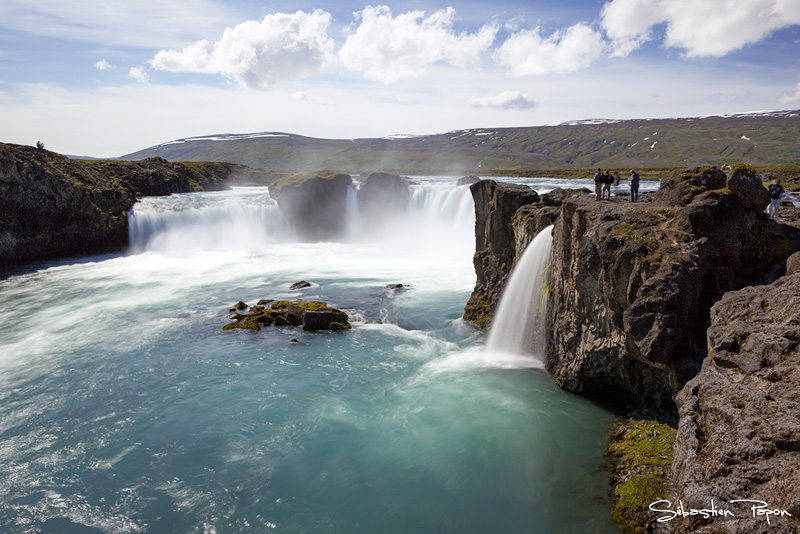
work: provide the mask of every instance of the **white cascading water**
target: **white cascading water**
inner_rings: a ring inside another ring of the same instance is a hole
[[[253,250],[291,239],[283,214],[276,202],[269,197],[268,188],[239,188],[223,192],[178,194],[167,197],[145,198],[138,202],[129,214],[129,242],[133,252],[195,250]],[[358,215],[357,188],[352,184],[348,189],[345,210],[346,229],[341,238],[342,242],[386,241],[401,249],[417,252],[433,247],[439,250],[450,248],[457,255],[466,247],[474,247],[474,211],[472,198],[469,188],[446,182],[432,182],[411,185],[411,194],[407,211],[367,224]]]
[[[552,245],[552,225],[540,231],[528,246],[512,271],[504,289],[491,326],[486,348],[488,352],[497,352],[520,355],[531,354],[543,361],[546,330],[546,312],[550,274],[548,267],[551,261]]]
[[[178,194],[167,197],[148,197],[139,201],[129,213],[129,243],[132,250],[139,253],[148,250],[168,251],[183,250],[245,250],[258,248],[267,243],[277,241],[283,233],[283,216],[277,204],[269,197],[267,188],[239,188],[221,194],[217,192]]]

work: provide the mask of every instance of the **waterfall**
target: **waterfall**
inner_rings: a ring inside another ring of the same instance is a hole
[[[168,197],[147,197],[140,200],[128,214],[129,242],[132,251],[231,250],[255,251],[279,242],[291,242],[293,238],[280,208],[264,187],[242,187],[227,191],[174,194]],[[469,188],[456,185],[454,181],[431,180],[413,184],[407,209],[400,213],[387,213],[380,219],[368,223],[358,214],[357,189],[354,184],[348,187],[345,210],[345,229],[338,242],[351,244],[383,242],[387,245],[408,253],[421,254],[433,251],[460,255],[474,249],[474,206]]]
[[[528,246],[510,274],[494,316],[487,343],[487,351],[517,354],[532,354],[543,361],[546,331],[546,311],[550,276],[549,269],[552,247],[551,225],[540,232]]]
[[[238,188],[231,191],[176,194],[166,197],[147,197],[138,202],[128,214],[129,244],[133,251],[140,252],[147,250],[206,250],[257,249],[279,240],[283,234],[283,217],[277,205],[270,197],[266,188]]]
[[[346,201],[346,215],[345,230],[347,238],[352,239],[358,229],[359,219],[357,193],[357,188],[356,184],[352,183],[348,187]]]

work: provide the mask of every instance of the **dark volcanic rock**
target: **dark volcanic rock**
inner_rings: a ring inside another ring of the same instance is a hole
[[[301,281],[292,284],[289,289],[292,290],[297,290],[310,287],[311,285],[312,284],[306,281]]]
[[[275,180],[270,188],[270,194],[278,203],[285,216],[290,227],[301,239],[313,241],[334,239],[342,235],[345,229],[347,204],[347,192],[352,183],[351,175],[329,171],[322,171],[315,173],[283,177]]]
[[[389,215],[406,212],[410,196],[409,182],[399,175],[382,172],[372,172],[367,175],[360,184],[358,191],[358,205],[360,213],[370,221],[379,220]]]
[[[351,328],[347,314],[340,310],[328,307],[326,303],[318,301],[278,301],[261,299],[256,306],[249,307],[248,313],[235,313],[230,317],[232,322],[223,326],[223,331],[227,331],[239,329],[259,330],[263,327],[272,326],[302,326],[304,330],[314,331],[319,330],[339,331]],[[238,302],[231,310],[242,312],[248,306],[242,302]]]
[[[800,418],[800,282],[800,273],[782,278],[768,286],[750,287],[726,294],[712,309],[708,340],[709,355],[704,361],[701,372],[685,385],[677,397],[681,419],[675,445],[674,480],[677,491],[674,500],[682,500],[687,507],[707,507],[713,499],[717,506],[733,510],[737,518],[717,517],[704,520],[697,517],[674,521],[673,531],[704,533],[728,532],[767,533],[800,533]],[[753,518],[749,507],[728,503],[737,499],[751,499],[767,502],[770,509],[787,510],[793,518],[772,518],[769,525],[763,516]]]
[[[569,390],[611,401],[622,407],[642,406],[667,410],[674,409],[673,397],[684,383],[696,375],[706,354],[706,331],[710,323],[709,309],[724,293],[759,281],[800,247],[800,236],[795,229],[774,223],[762,215],[757,193],[741,195],[753,185],[735,173],[725,174],[711,168],[675,173],[666,179],[652,204],[643,206],[626,202],[599,203],[586,199],[565,199],[554,233],[552,326],[548,349],[548,366],[558,384]]]
[[[232,176],[268,179],[271,174],[241,166],[223,163],[171,163],[158,157],[139,161],[74,160],[53,152],[20,145],[0,144],[0,272],[10,264],[25,261],[84,255],[124,249],[128,243],[127,211],[132,207],[137,197],[222,188]]]
[[[457,182],[458,187],[459,186],[464,185],[471,185],[480,181],[482,179],[479,177],[474,175],[471,175],[460,178]]]
[[[336,323],[343,325],[348,322],[348,317],[346,313],[336,309],[330,308],[329,309],[318,311],[307,311],[303,316],[302,326],[304,330],[314,331],[321,330],[336,330],[337,328],[333,326]]]
[[[476,210],[476,251],[473,260],[477,276],[476,286],[466,306],[464,318],[484,327],[488,326],[506,280],[513,266],[516,255],[515,237],[511,225],[512,219],[519,208],[524,205],[538,202],[540,196],[526,185],[500,183],[490,180],[481,180],[470,187]]]

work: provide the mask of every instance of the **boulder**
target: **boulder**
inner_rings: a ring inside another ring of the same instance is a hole
[[[346,313],[333,308],[320,311],[307,311],[303,316],[302,325],[304,330],[314,331],[321,330],[342,330],[341,326],[348,322],[348,317]]]
[[[311,283],[310,283],[306,281],[301,281],[292,284],[289,289],[292,290],[297,290],[307,288],[311,286]]]
[[[467,185],[471,185],[480,181],[482,179],[479,177],[474,175],[470,175],[458,179],[457,184],[458,186]]]
[[[240,301],[230,310],[238,312],[229,317],[233,321],[223,327],[223,331],[228,331],[236,329],[246,329],[258,331],[263,327],[274,325],[278,327],[293,326],[301,326],[306,330],[321,330],[340,331],[350,328],[347,314],[341,310],[329,308],[325,302],[296,300],[292,301],[277,301],[270,299],[261,299],[256,306],[249,307],[248,313],[242,313],[248,306]]]
[[[792,254],[787,260],[786,265],[786,276],[790,275],[800,271],[800,252]]]
[[[270,187],[270,194],[277,202],[284,214],[290,229],[301,239],[311,241],[331,240],[343,235],[346,225],[347,195],[352,182],[350,175],[331,171],[320,171],[320,172],[282,177],[275,180]]]
[[[680,422],[674,448],[673,481],[677,491],[673,501],[680,500],[688,507],[708,506],[712,500],[720,507],[734,511],[736,518],[723,517],[675,519],[673,530],[678,533],[744,532],[758,534],[800,532],[800,492],[800,421],[797,416],[800,409],[800,274],[794,273],[766,286],[749,287],[726,294],[711,310],[711,325],[708,331],[708,355],[699,374],[689,381],[677,396]],[[729,503],[738,499],[752,499],[767,502],[769,509],[786,510],[792,518],[772,516],[769,525],[764,516],[754,517],[749,505]]]
[[[410,197],[409,183],[406,179],[399,175],[383,172],[371,172],[362,180],[358,190],[358,205],[361,216],[367,218],[368,222],[382,219],[389,215],[401,213],[405,213]]]

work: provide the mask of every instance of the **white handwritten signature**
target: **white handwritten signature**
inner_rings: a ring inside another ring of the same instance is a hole
[[[678,501],[678,505],[676,509],[672,510],[672,502],[668,500],[660,500],[653,502],[648,506],[651,511],[659,512],[664,514],[657,519],[658,522],[664,522],[671,521],[677,517],[700,516],[704,518],[717,517],[736,517],[735,513],[731,510],[723,508],[717,507],[712,498],[710,508],[704,508],[698,509],[685,507],[682,501]],[[792,516],[788,511],[776,508],[770,508],[767,502],[759,500],[741,499],[728,501],[731,503],[749,503],[749,507],[753,518],[764,517],[769,525],[771,525],[770,516],[779,517]]]

